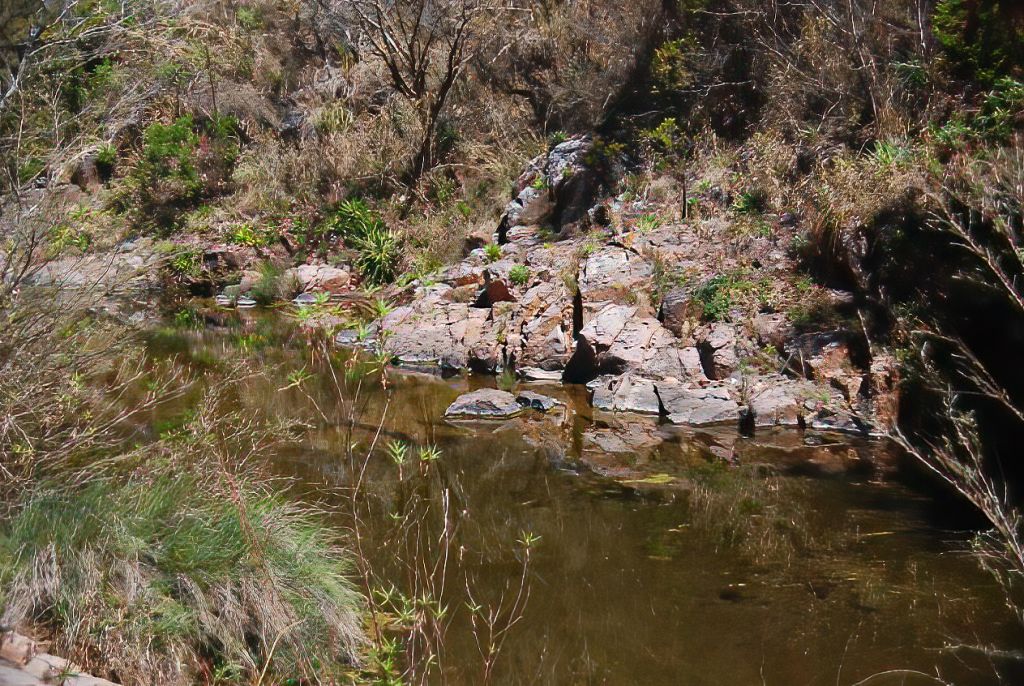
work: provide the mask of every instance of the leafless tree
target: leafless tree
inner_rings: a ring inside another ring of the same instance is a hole
[[[417,177],[432,167],[435,162],[437,126],[455,87],[465,73],[467,66],[486,39],[486,27],[482,19],[487,16],[493,20],[499,10],[478,0],[339,0],[353,10],[370,53],[382,60],[387,69],[394,89],[417,109],[422,129],[422,139],[413,162],[412,176]]]

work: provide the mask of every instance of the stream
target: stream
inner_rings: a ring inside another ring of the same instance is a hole
[[[481,657],[467,619],[468,583],[475,601],[496,601],[507,586],[514,589],[521,568],[523,531],[533,537],[527,581],[529,597],[520,621],[510,629],[495,666],[494,684],[874,685],[955,683],[961,686],[1024,682],[1023,662],[990,657],[994,651],[1020,649],[1024,636],[993,580],[968,553],[972,534],[937,496],[908,479],[897,455],[883,443],[792,430],[760,431],[754,439],[739,439],[733,426],[696,430],[661,425],[655,418],[602,414],[589,408],[583,387],[520,384],[566,403],[550,416],[532,413],[504,422],[446,422],[443,411],[461,392],[496,383],[492,378],[388,372],[388,389],[368,380],[361,387],[356,431],[349,435],[331,389],[334,375],[311,360],[304,334],[280,314],[255,312],[221,315],[201,328],[155,328],[147,338],[152,352],[202,370],[244,354],[258,360],[263,373],[236,390],[234,401],[248,415],[306,423],[294,440],[272,451],[271,470],[288,479],[295,496],[332,504],[335,493],[353,483],[353,468],[344,456],[351,439],[367,446],[380,425],[378,448],[367,461],[366,488],[381,506],[368,508],[363,531],[370,563],[401,578],[394,552],[401,534],[388,510],[402,497],[399,472],[382,447],[396,440],[412,446],[434,445],[441,450],[427,499],[447,491],[463,522],[448,564],[444,601],[453,616],[440,657],[443,669],[431,683],[479,684]],[[302,392],[286,377],[295,368],[311,372]],[[342,376],[347,355],[338,351],[335,372]]]

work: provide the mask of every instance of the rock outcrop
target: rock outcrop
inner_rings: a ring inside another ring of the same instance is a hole
[[[521,378],[587,384],[596,410],[656,415],[675,425],[742,424],[745,433],[760,425],[808,426],[865,433],[871,431],[875,404],[892,414],[894,382],[880,363],[877,374],[856,359],[851,333],[833,332],[799,335],[778,302],[807,296],[792,283],[796,264],[766,236],[750,239],[742,256],[730,246],[728,222],[719,216],[688,223],[640,223],[651,207],[643,202],[620,199],[600,204],[607,228],[591,223],[589,235],[568,234],[553,242],[551,231],[561,221],[584,221],[601,185],[587,139],[577,137],[532,161],[519,181],[518,193],[504,214],[497,238],[503,243],[499,259],[490,261],[482,248],[473,248],[461,262],[437,273],[430,284],[414,284],[402,294],[405,302],[374,324],[382,347],[400,364],[493,373],[513,369]],[[467,413],[477,416],[516,411],[511,397],[503,397],[498,409]],[[532,224],[547,223],[547,233]],[[874,402],[884,391],[891,397]]]

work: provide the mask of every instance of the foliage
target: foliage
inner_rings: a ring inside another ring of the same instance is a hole
[[[675,117],[669,117],[662,120],[658,126],[651,129],[641,130],[639,134],[640,140],[657,156],[666,156],[678,154],[682,143],[682,130]]]
[[[190,115],[185,115],[168,124],[156,122],[148,126],[143,135],[143,149],[137,173],[143,181],[153,183],[163,179],[172,179],[182,183],[182,195],[191,195],[197,193],[201,186],[195,159],[199,138],[195,132],[193,120]]]
[[[691,86],[694,80],[693,67],[693,56],[698,47],[695,33],[689,33],[684,37],[672,40],[666,41],[655,50],[650,69],[653,84],[653,88],[656,93],[669,94],[675,91],[683,90]]]
[[[398,238],[383,221],[381,217],[360,199],[350,199],[341,203],[326,223],[327,233],[338,235],[357,251],[355,263],[363,278],[370,284],[378,285],[392,282],[395,278],[400,257]]]
[[[737,303],[737,296],[753,288],[753,284],[739,273],[718,274],[706,280],[695,288],[692,295],[693,300],[698,304],[705,319],[716,321],[722,321],[728,318],[729,312]]]
[[[932,131],[935,141],[948,150],[955,151],[960,150],[971,144],[995,144],[1007,142],[1020,126],[1021,119],[1024,114],[1024,83],[1011,78],[1001,78],[996,81],[991,90],[985,93],[976,113],[957,113],[941,126],[933,126]]]
[[[763,191],[758,188],[752,188],[739,193],[733,203],[732,209],[739,214],[753,214],[760,213],[764,211],[767,199]]]
[[[257,228],[250,222],[244,222],[234,226],[229,230],[228,237],[228,241],[234,244],[257,248],[267,247],[276,241],[279,237],[277,233],[271,227]]]
[[[525,265],[517,264],[512,267],[509,271],[509,278],[512,283],[519,286],[525,285],[529,281],[530,271]]]
[[[886,141],[877,141],[870,155],[875,164],[883,168],[907,164],[912,158],[913,154],[911,150],[906,146],[896,142]]]
[[[1007,16],[998,0],[940,0],[935,7],[932,20],[934,33],[956,71],[962,76],[976,79],[984,84],[991,84],[1001,76],[1018,75],[1024,66],[1024,28]]]
[[[251,7],[247,5],[241,5],[235,11],[235,19],[239,26],[247,31],[254,32],[263,28],[263,20],[258,8]]]
[[[158,227],[166,229],[173,224],[180,209],[192,206],[202,195],[221,191],[239,154],[236,138],[237,122],[233,117],[211,117],[198,126],[191,115],[183,115],[169,123],[153,122],[143,132],[143,144],[139,159],[129,174],[123,189],[126,195],[121,201],[122,207],[140,223],[155,222]]]
[[[143,470],[128,475],[93,479],[71,490],[54,481],[36,487],[18,503],[15,515],[0,526],[0,596],[6,622],[43,621],[58,629],[58,649],[68,655],[93,655],[102,644],[103,663],[93,665],[126,678],[170,684],[193,683],[195,669],[212,648],[221,662],[237,665],[242,672],[255,677],[270,658],[262,647],[283,638],[272,658],[276,673],[308,672],[315,660],[327,660],[338,648],[352,650],[359,631],[356,618],[360,601],[345,578],[346,563],[313,516],[246,478],[188,467],[184,457],[200,446],[183,447],[182,441],[203,441],[191,428],[180,430],[164,443],[150,446]],[[52,566],[59,573],[44,579],[31,572],[40,565]],[[262,636],[261,647],[250,643],[250,635]]]
[[[176,252],[171,259],[170,266],[173,272],[179,276],[190,277],[195,277],[199,276],[202,270],[202,255],[200,251],[195,249],[183,249]]]
[[[383,224],[379,223],[370,227],[365,234],[355,240],[354,245],[358,252],[356,260],[356,265],[361,275],[368,283],[377,285],[389,283],[394,280],[399,257],[398,240],[394,233]]]
[[[502,254],[501,246],[496,243],[489,243],[484,248],[484,252],[485,260],[489,263],[494,262],[500,259]]]
[[[282,298],[287,299],[294,296],[293,289],[283,279],[284,270],[269,261],[265,261],[260,264],[258,269],[259,275],[249,294],[258,304],[266,306],[270,305]]]

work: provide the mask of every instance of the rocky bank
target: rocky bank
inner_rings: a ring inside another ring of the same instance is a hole
[[[684,187],[667,177],[641,195],[628,192],[609,198],[609,174],[622,173],[598,155],[587,137],[561,143],[528,164],[492,238],[494,246],[470,247],[464,260],[392,294],[400,304],[372,325],[373,335],[362,344],[381,348],[401,366],[493,374],[511,371],[523,379],[586,384],[596,409],[659,415],[676,424],[739,423],[745,433],[766,425],[807,426],[869,434],[882,430],[894,411],[895,365],[888,358],[872,358],[855,327],[842,324],[842,314],[853,296],[808,285],[801,277],[784,239],[771,229],[798,221],[794,216],[764,217],[759,231],[741,231],[729,199],[709,183],[688,200]],[[339,343],[353,344],[352,332],[341,332]]]

